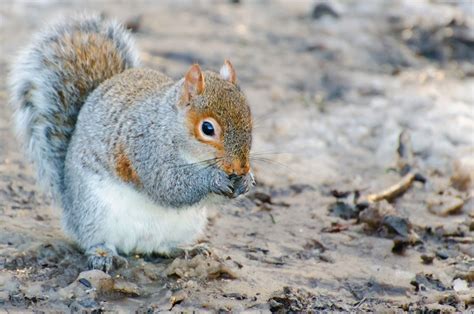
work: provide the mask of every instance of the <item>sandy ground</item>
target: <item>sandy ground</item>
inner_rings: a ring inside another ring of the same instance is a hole
[[[470,312],[474,306],[474,213],[472,195],[474,173],[474,4],[471,0],[443,3],[436,1],[334,1],[312,13],[315,1],[244,1],[240,5],[222,1],[101,2],[1,1],[0,11],[0,311],[51,310],[66,312],[71,310],[161,311],[199,310],[224,311],[262,310],[267,311],[421,309]],[[217,70],[225,58],[232,60],[256,118],[254,168],[259,184],[250,195],[212,211],[203,241],[213,249],[213,255],[172,259],[144,256],[128,256],[129,266],[112,272],[110,276],[97,271],[85,272],[85,258],[60,230],[60,213],[36,187],[32,167],[24,158],[10,128],[11,111],[7,103],[6,72],[12,57],[47,20],[87,9],[101,12],[134,26],[143,64],[178,79],[194,61],[206,68]],[[403,179],[408,182],[406,193],[379,201],[367,202],[370,194],[382,191]],[[399,148],[399,134],[406,132]]]

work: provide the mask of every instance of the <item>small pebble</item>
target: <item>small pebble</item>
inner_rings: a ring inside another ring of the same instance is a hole
[[[422,253],[421,258],[424,264],[432,264],[433,261],[435,256],[431,254],[423,254]]]
[[[448,256],[447,252],[440,250],[441,251],[437,251],[436,254],[437,257],[443,260],[445,260],[449,258],[449,254]]]
[[[88,280],[84,278],[80,278],[78,281],[83,285],[88,288],[92,288],[92,284]]]

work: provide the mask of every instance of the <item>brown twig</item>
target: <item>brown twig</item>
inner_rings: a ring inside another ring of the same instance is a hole
[[[382,200],[386,200],[388,201],[392,200],[406,192],[410,188],[412,184],[415,180],[415,173],[407,173],[400,181],[386,189],[378,193],[369,194],[366,199],[370,202],[377,202]]]

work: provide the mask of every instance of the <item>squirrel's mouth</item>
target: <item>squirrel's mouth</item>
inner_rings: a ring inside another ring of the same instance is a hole
[[[234,175],[237,176],[243,176],[247,175],[250,171],[250,165],[248,161],[243,161],[240,159],[235,158],[237,159],[234,159],[230,162],[224,161],[221,165],[222,170],[228,174],[230,176]]]

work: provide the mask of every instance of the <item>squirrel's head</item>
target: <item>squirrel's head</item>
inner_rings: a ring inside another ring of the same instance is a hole
[[[218,168],[219,167],[228,174],[245,175],[250,171],[249,155],[252,141],[252,121],[251,112],[244,95],[236,83],[236,73],[231,63],[226,60],[219,73],[207,72],[202,72],[200,67],[196,64],[189,69],[184,78],[183,87],[179,101],[179,106],[185,110],[186,123],[191,136],[196,143],[198,152],[193,152],[202,159],[216,158]]]

